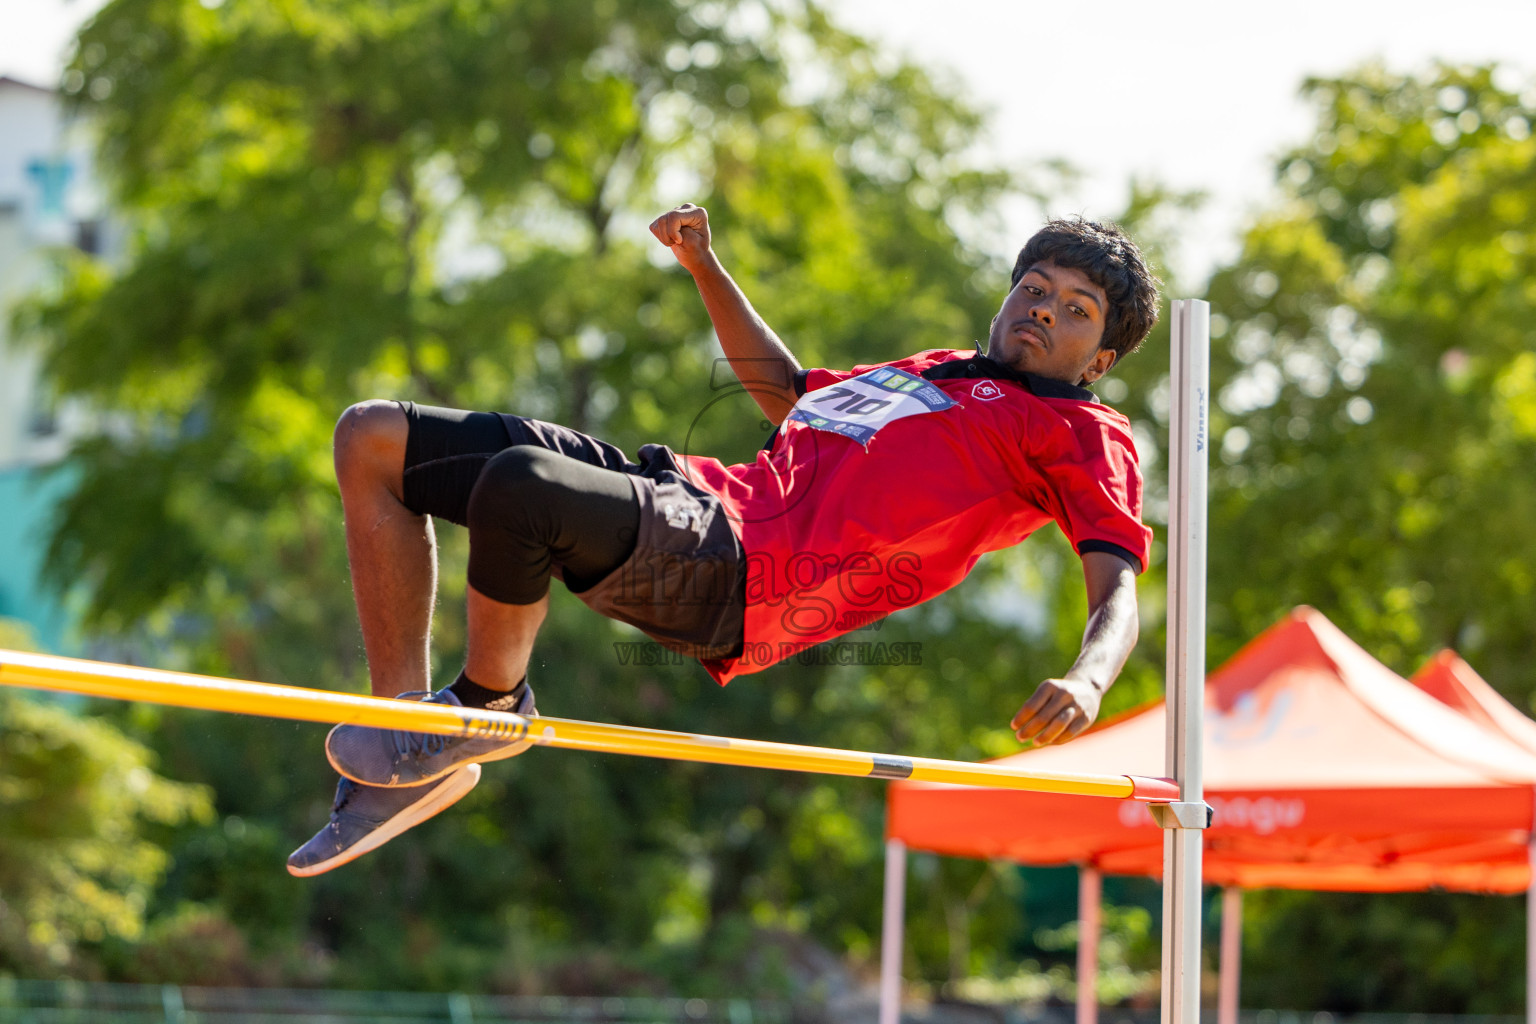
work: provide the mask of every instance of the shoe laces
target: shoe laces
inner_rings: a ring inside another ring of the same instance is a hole
[[[331,820],[334,822],[357,791],[358,785],[350,779],[343,777],[339,781],[331,812]]]
[[[401,757],[424,756],[434,756],[442,752],[449,737],[441,734],[395,731],[392,738],[396,753]]]
[[[391,734],[392,743],[397,756],[402,758],[426,756],[435,756],[443,751],[450,737],[443,734],[395,730]],[[458,703],[450,697],[443,695],[447,691],[409,691],[398,695],[398,699],[421,699],[425,702],[442,703]]]

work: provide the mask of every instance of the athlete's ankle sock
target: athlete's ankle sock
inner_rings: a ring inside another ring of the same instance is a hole
[[[509,691],[493,690],[481,686],[468,677],[466,673],[462,671],[448,688],[459,700],[463,706],[490,710],[515,711],[526,695],[528,688],[526,676]]]

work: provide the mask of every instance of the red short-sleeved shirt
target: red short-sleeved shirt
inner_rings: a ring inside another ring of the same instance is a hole
[[[1140,521],[1143,486],[1128,420],[1082,388],[1013,372],[972,351],[930,350],[902,360],[843,371],[814,369],[799,374],[800,403],[755,462],[728,467],[706,456],[680,459],[691,480],[717,495],[733,518],[749,562],[743,655],[705,665],[721,684],[954,587],[985,552],[1013,546],[1050,521],[1057,523],[1078,552],[1109,551],[1125,557],[1139,572],[1148,562],[1151,533]],[[842,407],[858,410],[880,404],[878,387],[925,394],[930,406],[949,404],[947,408],[892,418],[874,431],[828,423],[819,414]]]

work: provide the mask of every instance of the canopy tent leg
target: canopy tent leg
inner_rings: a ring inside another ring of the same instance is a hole
[[[1234,885],[1224,888],[1222,895],[1221,928],[1217,1024],[1238,1024],[1241,966],[1242,890]]]
[[[1536,825],[1534,825],[1529,847],[1529,860],[1531,872],[1527,893],[1527,1024],[1536,1024]]]
[[[1089,864],[1079,868],[1079,878],[1076,1024],[1097,1024],[1098,1012],[1097,983],[1102,901],[1102,877],[1098,869]]]
[[[904,908],[906,861],[906,846],[901,840],[892,838],[886,841],[878,1024],[899,1024],[900,1013],[902,957],[904,940]]]

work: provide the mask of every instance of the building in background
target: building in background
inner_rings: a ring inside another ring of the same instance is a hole
[[[41,647],[59,653],[78,646],[65,603],[42,587],[39,578],[51,512],[69,483],[67,471],[59,471],[72,436],[84,426],[86,411],[77,405],[57,403],[42,376],[38,355],[15,337],[13,318],[19,302],[48,284],[57,253],[70,247],[101,254],[109,229],[93,169],[90,140],[84,125],[67,120],[54,91],[0,76],[0,618],[23,622]]]

